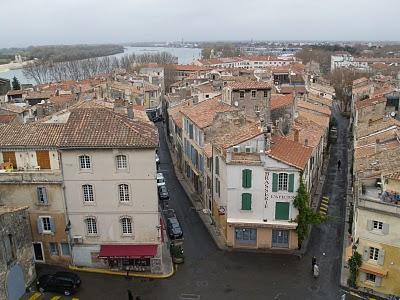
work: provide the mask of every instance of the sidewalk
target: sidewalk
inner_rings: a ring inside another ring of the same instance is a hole
[[[171,256],[169,253],[169,249],[167,243],[163,243],[162,250],[162,272],[159,274],[143,272],[129,272],[128,276],[133,277],[147,278],[156,279],[165,279],[170,277],[174,275],[175,271]],[[69,269],[72,270],[82,272],[97,273],[101,274],[114,275],[127,276],[127,271],[113,271],[109,269],[94,268],[69,265]]]

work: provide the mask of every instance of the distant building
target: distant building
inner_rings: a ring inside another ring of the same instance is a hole
[[[0,290],[0,299],[19,299],[25,293],[26,289],[32,282],[35,279],[36,275],[33,257],[32,244],[32,239],[28,213],[26,206],[21,207],[5,206],[3,202],[0,206],[0,280],[1,287]]]
[[[0,96],[6,95],[9,90],[11,90],[11,87],[10,80],[2,78],[0,78]]]

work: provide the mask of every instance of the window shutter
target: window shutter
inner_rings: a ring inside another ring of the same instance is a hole
[[[289,218],[289,209],[290,203],[286,202],[276,202],[275,211],[275,219],[278,220],[288,220]]]
[[[242,196],[242,210],[251,210],[251,199],[252,195],[248,193],[243,193]]]
[[[242,169],[242,187],[245,188],[251,188],[252,175],[252,171],[248,169],[244,169],[243,171]]]
[[[252,184],[252,170],[247,170],[247,182],[248,188],[251,188]]]
[[[362,272],[359,273],[359,278],[360,282],[365,282],[366,278],[366,273]]]
[[[51,231],[52,232],[54,233],[55,231],[55,223],[53,218],[49,218]]]
[[[40,204],[41,203],[40,198],[40,187],[37,187],[37,202]]]
[[[39,218],[37,220],[37,229],[39,234],[42,234],[43,232],[43,227],[42,220],[43,219]]]
[[[377,276],[375,278],[375,285],[376,287],[380,287],[381,286],[382,278],[383,277]]]
[[[386,235],[389,233],[389,224],[385,223],[383,223],[382,229],[382,233]]]
[[[289,174],[288,190],[288,192],[294,192],[294,174]]]
[[[368,247],[364,247],[363,254],[363,260],[368,260],[369,254],[369,249]]]
[[[373,221],[371,220],[367,220],[367,230],[370,231],[373,229]]]
[[[42,187],[43,199],[44,204],[48,204],[47,191],[46,187]]]
[[[378,261],[377,261],[379,265],[383,265],[384,264],[384,260],[385,252],[383,249],[380,249],[378,255]]]
[[[246,176],[246,170],[242,170],[242,187],[245,188],[247,187]]]
[[[272,184],[272,192],[277,192],[278,190],[278,175],[277,173],[273,173]]]

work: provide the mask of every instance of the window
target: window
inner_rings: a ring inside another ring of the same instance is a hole
[[[87,219],[86,217],[87,233],[89,235],[96,235],[98,233],[97,228],[97,222],[95,218],[93,217],[88,217]]]
[[[53,242],[49,243],[49,247],[50,255],[54,256],[58,256],[59,254],[58,244],[56,243],[51,243]]]
[[[215,174],[219,175],[219,158],[217,155],[215,158]]]
[[[259,106],[257,105],[254,106],[254,111],[256,112],[260,112]]]
[[[281,191],[286,191],[288,188],[288,174],[286,173],[279,173],[278,180],[278,190]]]
[[[379,254],[379,250],[378,248],[370,247],[369,248],[369,259],[373,260],[378,261]]]
[[[83,192],[83,198],[84,202],[94,202],[93,186],[89,184],[86,184],[82,186]]]
[[[245,92],[244,91],[240,91],[239,94],[240,98],[244,98],[245,94]]]
[[[131,218],[127,217],[123,217],[121,220],[122,229],[122,233],[125,234],[132,234],[132,222]]]
[[[117,155],[116,158],[116,163],[117,169],[127,169],[128,165],[127,167],[127,159],[126,155]]]
[[[256,98],[256,91],[254,90],[251,91],[251,96],[252,98]]]
[[[384,229],[383,228],[383,222],[377,221],[373,221],[373,229],[380,230]]]
[[[257,229],[253,228],[235,228],[235,240],[237,243],[248,244],[256,244],[257,242]]]
[[[38,201],[39,204],[46,205],[48,204],[47,194],[46,187],[37,187],[37,191]]]
[[[288,202],[276,202],[275,211],[275,220],[289,220],[289,209],[290,203]]]
[[[129,190],[129,186],[126,184],[121,184],[118,186],[119,192],[119,200],[122,202],[128,202],[130,199]]]
[[[5,253],[5,258],[7,263],[10,263],[16,259],[16,250],[12,234],[8,234],[8,237],[3,240],[4,241]]]
[[[41,218],[42,226],[42,232],[51,232],[52,230],[51,223],[50,219],[52,218],[49,217],[41,217],[40,220]]]
[[[376,275],[375,274],[367,273],[366,274],[366,280],[371,282],[375,283],[376,279]]]
[[[252,195],[249,193],[243,193],[242,196],[242,203],[241,210],[251,210],[251,203]]]
[[[220,182],[217,177],[216,179],[215,177],[215,190],[218,195],[219,198],[220,196]]]
[[[252,171],[248,169],[244,169],[243,171],[242,169],[242,187],[245,188],[251,188],[252,184]]]
[[[267,98],[268,96],[268,91],[264,91],[264,97]]]
[[[80,156],[79,157],[80,169],[87,170],[87,169],[91,169],[91,164],[90,157],[87,155],[82,155]]]
[[[280,173],[273,173],[272,184],[272,192],[284,191],[293,192],[294,192],[294,174]]]
[[[60,243],[61,253],[61,255],[68,256],[70,256],[70,248],[68,243]]]

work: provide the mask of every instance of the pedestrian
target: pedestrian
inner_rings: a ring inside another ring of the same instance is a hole
[[[312,259],[312,272],[314,272],[314,266],[316,265],[317,261],[315,256],[313,256]]]
[[[341,160],[339,159],[337,163],[338,169],[339,170],[340,170],[341,164]]]
[[[126,272],[126,274],[125,279],[128,280],[129,278],[129,267],[127,267]]]
[[[128,294],[128,300],[134,300],[133,297],[133,296],[130,290],[129,289],[127,290]]]
[[[313,268],[313,274],[314,278],[317,278],[319,275],[319,268],[318,264],[315,264]]]

